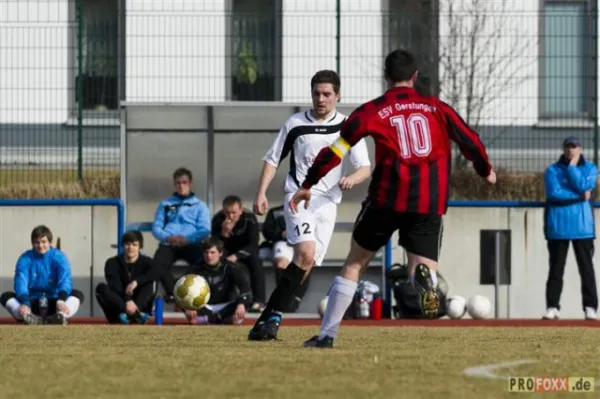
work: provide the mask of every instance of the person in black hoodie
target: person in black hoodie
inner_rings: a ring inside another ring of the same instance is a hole
[[[106,283],[100,283],[96,288],[96,297],[109,323],[120,323],[124,324],[135,323],[143,324],[149,319],[152,308],[156,290],[156,282],[160,279],[161,270],[153,259],[140,253],[143,246],[143,235],[137,231],[131,231],[124,234],[121,241],[124,249],[123,254],[112,257],[107,260],[105,266],[105,275]]]
[[[246,267],[251,279],[251,284],[253,295],[255,301],[250,310],[254,312],[260,311],[264,306],[266,294],[263,264],[259,257],[259,228],[256,216],[250,211],[243,209],[241,197],[231,195],[224,198],[222,205],[223,209],[214,215],[212,220],[211,235],[224,243],[224,256],[229,262],[240,263]]]
[[[192,274],[201,276],[205,278],[210,288],[210,297],[208,303],[198,311],[192,310],[183,310],[190,324],[230,324],[239,325],[245,319],[247,309],[252,305],[252,294],[248,275],[239,264],[232,263],[223,258],[224,243],[213,236],[203,242],[204,252],[202,261],[192,266],[187,270],[186,274]]]

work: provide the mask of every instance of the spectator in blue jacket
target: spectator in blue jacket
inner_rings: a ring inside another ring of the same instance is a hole
[[[15,272],[14,285],[14,292],[5,292],[0,297],[0,303],[17,321],[21,321],[27,324],[67,324],[67,319],[75,315],[84,299],[83,292],[73,289],[70,261],[65,254],[59,249],[52,246],[53,236],[49,228],[43,225],[34,228],[31,234],[32,249],[24,252],[18,259]]]
[[[593,263],[595,228],[593,209],[594,192],[597,184],[598,170],[594,164],[584,158],[579,140],[575,137],[567,137],[563,143],[563,153],[558,161],[549,166],[545,173],[546,206],[545,219],[545,232],[549,254],[549,272],[546,287],[546,300],[547,310],[544,319],[559,319],[560,300],[563,284],[563,277],[569,245],[572,242],[581,280],[581,286],[584,315],[586,319],[596,320],[598,303],[596,281]]]
[[[202,241],[210,235],[211,223],[211,218],[208,206],[191,191],[192,177],[191,171],[185,168],[178,168],[173,174],[175,192],[168,198],[160,203],[157,208],[152,228],[153,236],[160,242],[153,259],[161,266],[163,271],[161,281],[167,296],[172,297],[175,282],[171,270],[173,263],[181,258],[192,265],[202,259],[203,255]]]

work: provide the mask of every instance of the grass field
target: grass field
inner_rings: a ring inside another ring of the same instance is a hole
[[[463,370],[475,366],[526,359],[539,362],[496,371],[500,375],[523,376],[573,376],[600,377],[600,328],[542,327],[531,328],[489,327],[343,327],[334,350],[300,349],[300,344],[316,332],[317,327],[281,327],[280,341],[259,343],[246,341],[247,327],[155,326],[102,326],[70,325],[66,327],[0,325],[0,398],[248,398],[456,398],[469,399],[514,397],[515,393],[509,393],[507,380],[466,376]],[[573,397],[568,394],[547,394],[543,397]],[[594,393],[580,395],[586,397],[598,397],[599,386]],[[534,394],[519,394],[518,397],[529,397]]]

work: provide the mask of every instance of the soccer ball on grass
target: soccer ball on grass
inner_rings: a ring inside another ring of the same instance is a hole
[[[174,286],[174,295],[177,305],[181,308],[187,310],[198,310],[207,304],[210,298],[210,288],[208,283],[202,276],[191,274],[187,274],[179,279]]]

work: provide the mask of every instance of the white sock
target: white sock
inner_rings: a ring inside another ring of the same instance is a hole
[[[334,281],[333,285],[330,290],[326,310],[323,319],[319,336],[320,340],[325,336],[336,338],[339,327],[346,311],[352,302],[357,288],[357,282],[349,280],[340,276],[337,276]]]
[[[69,314],[65,317],[69,318],[75,315],[78,310],[80,306],[80,301],[77,297],[73,296],[69,296],[65,302],[65,303],[69,310]]]
[[[22,319],[19,312],[21,304],[20,304],[16,298],[11,298],[6,302],[5,306],[6,310],[11,314],[11,316],[17,320],[21,321]]]
[[[432,282],[433,282],[434,287],[437,287],[438,282],[437,275],[436,271],[432,270],[430,270]]]

